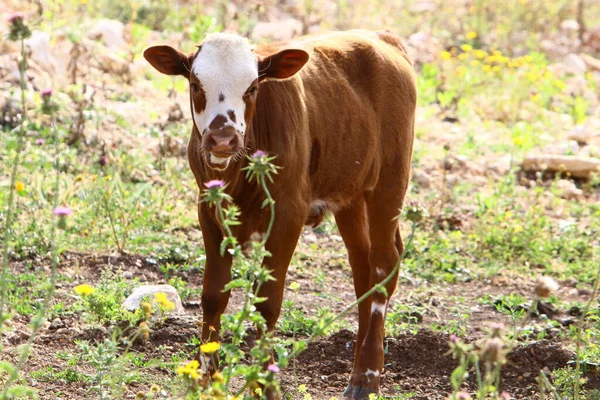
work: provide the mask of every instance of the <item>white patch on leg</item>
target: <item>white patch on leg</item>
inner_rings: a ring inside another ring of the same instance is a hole
[[[248,241],[245,242],[242,250],[245,255],[249,255],[251,250],[252,250],[252,243],[255,242],[259,242],[263,240],[265,236],[265,232],[262,233],[258,232],[253,232],[250,236]]]
[[[376,370],[367,369],[367,373],[366,371],[365,376],[371,376],[378,377],[380,374],[380,372]]]
[[[375,370],[367,369],[367,370],[364,374],[368,381],[369,382],[371,381],[372,377],[376,378],[379,377],[380,373],[379,371]]]
[[[376,272],[379,277],[383,278],[387,277],[386,271],[384,269],[380,268],[376,268]]]
[[[387,305],[387,301],[382,304],[376,303],[378,302],[373,302],[371,308],[371,314],[378,313],[382,315],[385,315]]]

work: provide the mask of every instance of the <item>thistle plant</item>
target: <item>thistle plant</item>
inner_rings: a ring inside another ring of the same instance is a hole
[[[257,295],[263,283],[273,279],[268,269],[263,266],[263,258],[271,256],[265,247],[275,221],[275,202],[271,195],[268,184],[277,172],[277,168],[272,162],[274,158],[259,150],[248,158],[248,165],[245,169],[247,179],[258,184],[264,193],[265,199],[262,204],[263,209],[269,207],[270,217],[268,227],[262,240],[253,243],[250,253],[245,253],[232,232],[232,227],[240,224],[239,217],[240,211],[226,191],[228,184],[219,180],[213,180],[205,183],[205,189],[201,196],[201,201],[214,208],[225,233],[220,249],[222,255],[229,251],[233,259],[232,266],[234,279],[225,286],[225,292],[240,287],[244,293],[244,300],[241,310],[235,314],[222,316],[222,329],[231,331],[231,342],[221,344],[211,337],[209,343],[201,344],[201,363],[191,361],[179,367],[177,371],[187,385],[187,399],[209,398],[224,399],[237,398],[249,389],[251,394],[260,396],[267,390],[275,393],[279,392],[278,374],[315,339],[325,334],[330,326],[375,292],[385,292],[385,285],[397,275],[402,261],[402,256],[387,277],[337,315],[320,319],[316,324],[310,337],[304,340],[278,341],[271,333],[266,331],[265,321],[254,305],[265,300]],[[416,205],[412,205],[407,213],[411,224],[411,234],[406,247],[410,249],[416,228],[426,213]],[[248,335],[246,322],[252,322],[261,334],[254,346],[247,355],[240,346]],[[225,368],[210,375],[205,361],[216,358],[218,350]],[[234,377],[243,379],[243,384],[235,393],[231,393],[230,384]],[[272,362],[272,350],[277,354],[277,363]],[[249,358],[249,363],[241,364]]]

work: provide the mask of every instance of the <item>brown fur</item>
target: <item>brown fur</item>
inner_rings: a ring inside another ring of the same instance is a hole
[[[270,189],[276,204],[276,221],[266,247],[273,255],[264,261],[277,280],[263,285],[261,294],[270,299],[256,306],[264,315],[269,329],[273,329],[280,311],[286,272],[303,224],[317,224],[322,220],[325,207],[311,207],[312,202],[331,206],[348,250],[355,281],[356,296],[360,296],[391,271],[403,250],[397,222],[392,220],[401,208],[409,180],[417,95],[413,70],[402,41],[390,32],[351,31],[299,38],[291,43],[259,47],[255,51],[259,58],[259,72],[274,68],[262,60],[280,55],[282,50],[298,48],[308,53],[309,60],[300,71],[288,79],[269,79],[261,76],[257,98],[246,111],[247,128],[244,145],[250,153],[260,150],[276,157],[275,162],[281,168]],[[188,149],[189,162],[199,187],[209,180],[221,179],[228,183],[227,190],[241,210],[241,224],[233,231],[240,243],[245,243],[254,232],[266,232],[269,211],[260,207],[265,197],[257,185],[247,181],[242,169],[247,163],[246,159],[233,160],[225,171],[216,171],[208,166],[203,155],[200,134],[194,126]],[[208,340],[211,334],[209,325],[219,329],[219,318],[228,301],[229,293],[221,293],[230,278],[230,257],[217,254],[223,233],[213,211],[203,203],[198,208],[207,254],[207,260],[202,299],[204,315],[203,340]],[[378,293],[359,306],[359,330],[354,368],[347,396],[361,398],[379,389],[379,377],[365,373],[370,370],[381,372],[383,365],[383,315],[371,314],[371,302],[388,305],[385,296]],[[387,286],[389,296],[395,290],[394,278]],[[288,72],[279,70],[280,77]]]

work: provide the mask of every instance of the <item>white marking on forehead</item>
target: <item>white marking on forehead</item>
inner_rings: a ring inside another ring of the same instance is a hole
[[[387,303],[387,301],[386,301],[382,304],[380,304],[374,301],[372,304],[371,309],[371,314],[378,313],[382,315],[385,315]]]
[[[194,119],[201,133],[208,127],[213,119],[219,114],[226,115],[229,110],[235,111],[236,116],[243,116],[245,112],[245,104],[242,96],[258,75],[257,56],[252,52],[252,47],[246,38],[231,34],[217,33],[208,36],[202,46],[192,65],[192,71],[199,80],[206,96],[206,108],[203,112],[199,113],[194,110]],[[228,125],[233,126],[240,132],[244,132],[242,124],[244,118],[238,118],[237,122],[229,121]],[[224,101],[218,100],[222,93]]]

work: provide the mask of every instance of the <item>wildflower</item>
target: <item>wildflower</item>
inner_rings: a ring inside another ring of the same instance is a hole
[[[161,389],[159,385],[155,384],[152,384],[150,388],[150,391],[155,394],[157,394],[159,393]]]
[[[467,44],[463,44],[462,46],[461,44],[461,49],[465,52],[470,52],[474,49],[473,48],[471,45]]]
[[[164,309],[169,310],[173,310],[175,307],[174,303],[172,302],[168,299],[166,294],[162,292],[155,293],[155,294],[153,302],[155,303],[159,303]]]
[[[177,375],[187,376],[188,378],[196,380],[199,376],[198,371],[199,366],[199,362],[196,360],[192,360],[185,365],[183,366],[179,366],[176,371]]]
[[[152,306],[150,303],[146,302],[142,302],[140,305],[140,307],[144,312],[147,318],[148,317],[151,315],[152,310]]]
[[[451,334],[449,338],[452,344],[453,343],[458,343],[459,341],[459,339],[457,335],[453,334]]]
[[[204,184],[206,188],[210,189],[217,188],[223,188],[224,184],[225,183],[221,180],[210,180]]]
[[[72,211],[70,208],[63,206],[58,206],[60,207],[56,207],[53,211],[53,214],[57,216],[58,220],[57,227],[61,229],[66,229],[66,217],[72,213]]]
[[[52,101],[52,97],[53,91],[50,87],[41,91],[40,94],[42,98],[42,112],[45,114],[51,114],[54,112],[58,111],[58,107],[56,103]]]
[[[151,330],[147,322],[146,321],[142,321],[139,325],[139,330],[142,335],[142,336],[144,339],[148,339],[150,335]]]
[[[541,298],[546,298],[550,296],[554,291],[558,290],[559,286],[556,281],[549,277],[540,277],[537,281],[534,291],[536,295]]]
[[[15,13],[8,18],[8,20],[10,27],[9,39],[13,41],[22,40],[27,38],[31,36],[31,31],[27,26],[24,21],[24,15],[21,13]]]
[[[48,88],[41,91],[40,94],[43,99],[45,98],[49,98],[51,97],[53,93],[53,89],[52,88]]]
[[[141,391],[137,393],[135,398],[139,400],[144,399],[146,399],[146,393]]]
[[[442,51],[440,54],[442,60],[447,60],[451,59],[452,56],[450,52],[446,51]]]
[[[467,40],[471,40],[475,39],[478,35],[477,32],[473,31],[470,31],[466,33],[466,36]]]
[[[471,62],[471,66],[475,67],[479,66],[480,62],[477,60],[472,60]]]
[[[458,66],[455,72],[456,75],[460,77],[464,75],[466,71],[466,67],[462,65],[461,65],[459,66]]]
[[[300,287],[300,284],[296,282],[292,282],[289,286],[290,289],[294,291],[298,291]]]
[[[417,203],[413,202],[411,202],[407,208],[406,213],[406,219],[414,223],[418,223],[423,220],[423,218],[427,217],[427,211]]]
[[[459,400],[471,400],[471,396],[466,392],[462,391],[458,393],[457,392],[456,399]]]
[[[493,66],[492,69],[492,71],[497,72],[501,71],[500,70],[500,67],[498,66]]]
[[[35,143],[40,146],[44,144],[45,142],[46,141],[42,138],[37,138],[39,139],[36,139]]]
[[[469,58],[469,55],[466,53],[461,53],[458,57],[459,60],[463,61]]]
[[[486,64],[486,66],[485,64],[482,68],[482,70],[485,72],[490,72],[491,70],[491,66]]]
[[[272,177],[271,174],[277,174],[277,167],[270,162],[276,157],[268,157],[265,152],[261,150],[257,150],[252,156],[253,157],[248,157],[249,161],[250,161],[248,166],[243,169],[247,171],[246,177],[251,179],[254,178],[259,182],[259,177],[265,177],[272,181]]]
[[[25,186],[23,182],[19,181],[16,181],[15,184],[15,190],[19,193],[23,192],[25,190]]]
[[[207,354],[211,354],[215,352],[221,347],[220,343],[216,342],[210,342],[200,346],[200,350],[204,353]]]
[[[274,373],[278,373],[280,372],[280,368],[275,364],[270,364],[267,368],[267,370]]]
[[[96,289],[92,286],[88,284],[80,284],[74,288],[74,291],[78,294],[84,296],[90,295],[94,293]]]
[[[510,400],[511,398],[510,394],[509,394],[506,392],[502,392],[500,395],[500,400]]]
[[[53,214],[59,216],[66,216],[72,214],[72,210],[70,208],[63,206],[58,206],[53,210]]]
[[[505,360],[503,352],[504,342],[499,338],[489,338],[485,343],[482,352],[481,359],[485,362],[503,364]]]
[[[213,382],[223,382],[224,378],[221,372],[217,371],[212,375]]]
[[[266,154],[265,152],[261,150],[257,150],[252,156],[254,158],[260,158],[265,156]]]
[[[474,56],[479,59],[484,59],[488,55],[486,51],[478,49],[476,50],[474,50],[473,53]]]

